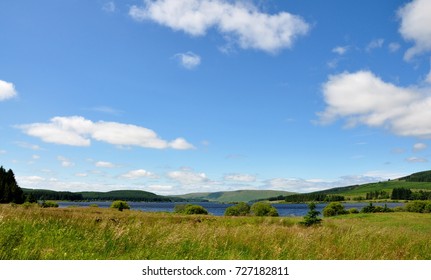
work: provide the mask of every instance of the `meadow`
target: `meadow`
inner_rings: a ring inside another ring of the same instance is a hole
[[[105,209],[92,207],[82,208],[47,208],[0,205],[0,259],[53,260],[87,259],[122,260],[165,259],[169,260],[186,259],[200,260],[287,259],[303,260],[382,259],[386,260],[423,259],[431,259],[431,214],[410,213],[404,212],[343,215],[324,219],[320,226],[306,227],[297,224],[303,218],[269,217],[226,217],[183,215],[168,213],[150,213],[126,210],[121,212],[114,209]]]

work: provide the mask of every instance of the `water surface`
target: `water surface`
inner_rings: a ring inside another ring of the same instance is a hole
[[[137,210],[147,212],[173,212],[175,205],[180,204],[184,204],[184,202],[128,202],[132,210]],[[308,211],[308,205],[303,203],[299,204],[272,204],[277,209],[280,216],[304,216]],[[211,215],[218,216],[223,216],[226,208],[234,204],[227,204],[208,202],[193,202],[190,204],[196,204],[205,207]],[[58,203],[60,207],[69,207],[74,206],[83,207],[87,207],[92,204],[96,204],[102,208],[108,208],[113,203],[109,201],[75,202],[61,201]],[[355,208],[359,210],[370,204],[368,203],[343,203],[345,209]],[[390,208],[404,205],[403,203],[373,203],[374,206],[383,206],[386,204]],[[322,212],[323,209],[328,203],[321,203],[316,205],[316,210]]]

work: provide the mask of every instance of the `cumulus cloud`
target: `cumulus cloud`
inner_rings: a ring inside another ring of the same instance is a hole
[[[116,165],[110,162],[104,161],[97,161],[95,164],[96,167],[107,168],[114,168],[115,166]]]
[[[58,156],[57,159],[59,161],[60,161],[62,166],[65,167],[71,167],[75,165],[74,163],[69,160],[69,159],[62,156]]]
[[[354,126],[358,124],[362,124],[373,127],[382,127],[389,130],[398,135],[425,138],[431,138],[431,92],[431,88],[405,87],[399,87],[390,83],[386,83],[369,71],[361,71],[354,73],[346,73],[330,76],[328,81],[323,86],[324,99],[327,105],[325,111],[318,113],[321,123],[329,123],[339,119],[345,119],[348,126]]]
[[[429,161],[425,158],[419,157],[410,157],[405,159],[407,160],[405,161],[412,163],[424,163]]]
[[[184,53],[179,53],[174,56],[177,59],[181,66],[185,68],[190,70],[195,68],[200,65],[201,61],[201,57],[199,55],[195,54],[192,52],[188,52]]]
[[[244,49],[256,49],[272,53],[276,52],[281,49],[291,47],[296,37],[307,34],[309,26],[301,17],[285,12],[272,15],[262,12],[250,2],[245,3],[240,1],[234,2],[222,0],[145,0],[143,6],[139,7],[135,5],[130,8],[129,15],[134,19],[138,21],[150,20],[173,29],[182,31],[193,36],[204,36],[209,29],[214,28],[224,36],[229,38]]]
[[[403,175],[397,174],[392,174],[381,172],[371,172],[361,175],[355,175],[343,176],[338,178],[334,180],[316,179],[288,178],[275,178],[268,180],[264,181],[264,185],[260,187],[264,189],[281,190],[301,193],[305,193],[328,189],[338,187],[342,187],[362,184],[381,181],[385,181],[388,179],[392,179],[401,177]]]
[[[255,182],[256,180],[256,176],[248,174],[227,174],[229,175],[224,176],[224,180],[228,181],[241,182]]]
[[[413,146],[413,151],[416,151],[414,152],[425,150],[427,147],[428,146],[424,143],[415,143]]]
[[[185,170],[173,171],[168,173],[167,176],[169,178],[182,184],[183,185],[192,185],[204,183],[209,182],[209,178],[208,180],[206,173],[198,173],[191,170],[183,169]]]
[[[332,52],[336,53],[340,55],[343,55],[347,52],[348,48],[347,46],[338,46],[334,48],[333,47]]]
[[[366,47],[366,51],[370,52],[371,51],[374,49],[379,48],[381,48],[382,47],[384,43],[384,39],[380,38],[379,39],[375,39],[370,42]]]
[[[407,50],[404,56],[405,60],[411,60],[415,56],[431,50],[431,19],[430,15],[431,7],[431,1],[427,0],[414,0],[401,8],[398,12],[398,14],[401,20],[401,24],[399,31],[404,38],[409,41],[413,41],[414,46]]]
[[[153,173],[143,169],[140,169],[136,170],[132,170],[120,176],[127,179],[131,179],[148,178],[156,178],[157,176]]]
[[[0,102],[5,100],[10,99],[17,96],[17,92],[13,83],[5,82],[7,81],[0,80]]]
[[[102,121],[94,122],[86,119],[80,116],[73,116],[69,117],[55,117],[51,119],[49,123],[36,123],[16,126],[25,133],[38,138],[45,142],[65,145],[78,146],[91,146],[91,140],[95,140],[119,146],[135,146],[147,148],[164,149],[168,148],[177,149],[191,149],[195,147],[182,138],[178,138],[170,142],[162,139],[152,130],[139,126],[114,122],[106,122]]]
[[[393,53],[398,51],[400,47],[401,47],[399,43],[393,42],[391,42],[388,46],[390,52]]]

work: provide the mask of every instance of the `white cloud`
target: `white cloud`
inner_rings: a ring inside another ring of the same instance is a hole
[[[401,47],[399,43],[393,42],[392,42],[388,45],[389,51],[393,53],[398,51],[400,47]]]
[[[223,0],[156,0],[158,1],[145,0],[143,7],[132,6],[129,11],[129,15],[134,19],[138,21],[151,20],[157,23],[168,27],[174,30],[180,30],[193,36],[202,36],[206,34],[207,30],[213,28],[220,32],[224,37],[227,37],[244,49],[257,49],[272,53],[276,52],[281,49],[291,47],[296,37],[307,34],[310,26],[300,17],[286,12],[282,12],[274,15],[263,13],[255,6],[249,2],[238,1],[234,3]]]
[[[361,71],[354,73],[344,73],[334,76],[330,76],[328,81],[323,85],[323,92],[325,101],[327,105],[325,111],[318,114],[322,123],[329,123],[341,118],[346,119],[348,126],[354,126],[358,124],[364,124],[373,127],[382,127],[388,129],[397,135],[406,136],[411,136],[423,138],[431,138],[431,92],[431,88],[423,88],[411,87],[407,88],[399,87],[383,81],[372,73],[368,71]]]
[[[116,165],[110,162],[104,161],[97,161],[95,164],[96,167],[107,168],[114,168],[115,166]]]
[[[380,38],[379,39],[375,39],[373,40],[367,45],[366,50],[367,51],[369,52],[373,50],[373,49],[380,48],[382,47],[384,43],[384,39]]]
[[[177,138],[169,143],[169,147],[174,148],[172,149],[182,150],[195,149],[195,148],[192,144],[188,143],[185,139],[181,138]]]
[[[412,163],[424,163],[429,161],[425,158],[419,157],[410,157],[405,159],[407,160],[405,161]]]
[[[340,55],[344,55],[347,51],[348,50],[348,46],[338,46],[334,48],[333,47],[332,52],[336,53]]]
[[[229,174],[225,176],[224,175],[224,180],[238,182],[255,182],[256,180],[256,176],[247,174]]]
[[[201,57],[199,55],[195,54],[192,52],[188,52],[184,53],[179,53],[174,56],[179,62],[181,66],[185,68],[190,70],[195,68],[200,65],[201,61]]]
[[[156,178],[157,176],[153,173],[143,169],[139,169],[137,170],[133,170],[121,175],[121,177],[129,179],[137,179],[146,177],[149,178]]]
[[[65,167],[71,167],[75,165],[75,164],[68,159],[62,156],[58,156],[57,159],[59,161],[60,161],[62,166]]]
[[[425,150],[427,147],[428,146],[424,143],[415,143],[413,146],[413,151],[416,151],[414,152]]]
[[[108,106],[98,106],[88,109],[90,110],[103,113],[114,115],[119,115],[123,112],[120,110],[118,110]]]
[[[425,82],[431,84],[431,68],[430,71],[426,77],[425,80]],[[431,58],[430,60],[430,69],[431,67]]]
[[[301,193],[305,193],[328,189],[338,187],[342,187],[363,184],[381,181],[385,181],[389,179],[393,179],[401,177],[403,175],[378,171],[373,171],[362,175],[355,175],[343,176],[334,180],[320,179],[317,178],[313,179],[289,178],[276,178],[265,181],[263,186],[259,187],[262,189],[281,190]]]
[[[0,156],[2,154],[6,154],[7,153],[6,150],[0,150]]]
[[[401,25],[399,31],[405,39],[414,42],[414,46],[407,50],[404,56],[405,60],[409,61],[415,56],[431,50],[431,19],[430,15],[431,7],[431,1],[427,0],[414,0],[401,8],[398,12],[398,14],[401,19]]]
[[[26,142],[19,141],[15,142],[19,147],[33,150],[41,150],[43,149],[39,146],[34,144],[31,144]]]
[[[103,11],[110,13],[115,12],[116,8],[116,6],[114,2],[112,1],[108,2],[106,2],[103,6],[103,8],[102,6]]]
[[[32,136],[40,138],[43,142],[75,146],[91,146],[91,139],[119,146],[137,146],[147,148],[164,149],[168,148],[179,149],[191,149],[195,147],[182,138],[177,138],[171,142],[161,139],[153,130],[135,125],[101,121],[97,122],[93,122],[82,117],[78,116],[73,116],[69,117],[55,117],[51,119],[49,123],[37,123],[15,126],[25,133]]]
[[[168,178],[169,178],[182,184],[183,185],[192,185],[204,183],[209,182],[209,180],[206,175],[205,173],[197,173],[190,170],[184,169],[186,170],[174,171],[170,172],[167,174]]]
[[[5,100],[10,99],[17,96],[17,92],[13,83],[5,82],[7,81],[0,80],[0,102]]]
[[[76,173],[75,176],[78,177],[86,177],[89,175],[86,173]]]

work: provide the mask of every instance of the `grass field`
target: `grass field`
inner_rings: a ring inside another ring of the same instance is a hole
[[[302,218],[185,216],[167,213],[145,213],[137,211],[126,211],[120,212],[113,209],[89,208],[67,208],[45,209],[37,207],[25,208],[21,206],[0,205],[0,259],[125,259],[129,260],[140,259],[192,259],[197,260],[214,259],[295,259],[299,260],[344,259],[431,259],[431,214],[403,213],[385,213],[346,215],[333,218],[325,218],[321,226],[307,228],[297,224]]]

